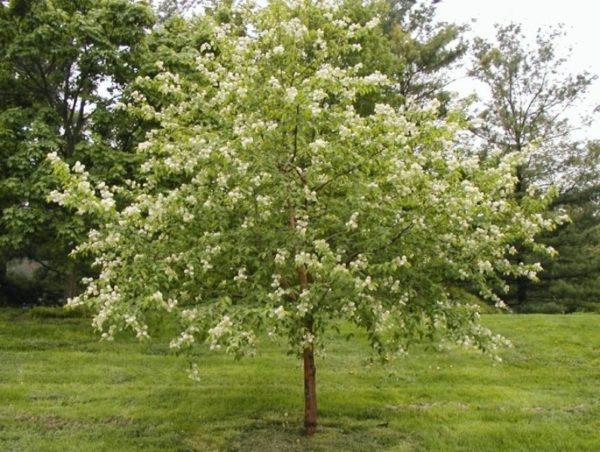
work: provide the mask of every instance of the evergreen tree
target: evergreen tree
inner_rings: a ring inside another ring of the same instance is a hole
[[[585,148],[577,153],[582,158],[571,164],[577,171],[569,176],[571,184],[563,186],[560,194],[553,203],[555,209],[561,209],[567,212],[571,219],[570,223],[565,224],[552,233],[543,234],[539,239],[560,252],[556,259],[541,258],[545,271],[540,274],[540,283],[529,286],[529,304],[523,307],[527,311],[542,310],[546,312],[600,311],[600,143],[590,141]]]
[[[442,107],[441,113],[445,113],[445,108],[451,97],[446,88],[449,70],[463,58],[467,51],[468,46],[463,36],[467,26],[442,22],[438,22],[435,15],[438,2],[420,2],[416,0],[388,0],[388,8],[383,18],[383,28],[390,40],[391,50],[395,60],[384,72],[394,79],[396,91],[404,101],[409,100],[420,105],[426,104],[437,98]]]
[[[549,280],[535,290],[537,299],[556,300],[558,296],[556,291],[544,294],[543,289],[571,284],[566,281],[572,280],[570,267],[588,267],[586,271],[577,270],[578,275],[586,274],[593,278],[596,259],[587,259],[591,250],[582,238],[594,234],[596,205],[588,204],[596,195],[597,186],[581,182],[589,178],[590,168],[598,165],[598,154],[574,139],[572,133],[576,126],[569,115],[574,115],[574,107],[583,97],[595,77],[585,72],[570,76],[564,69],[567,58],[557,54],[557,41],[565,34],[559,29],[538,32],[534,46],[528,45],[519,25],[497,26],[497,34],[494,42],[477,39],[474,46],[474,61],[470,74],[489,88],[490,96],[479,110],[473,132],[483,141],[482,156],[494,149],[503,154],[528,150],[529,158],[518,169],[518,185],[516,195],[518,199],[529,193],[555,186],[560,195],[554,206],[571,212],[573,223],[560,229],[556,234],[543,238],[549,243],[553,243],[559,253],[564,253],[563,257],[550,265],[551,271],[540,276]],[[518,309],[533,301],[529,297],[532,287],[531,281],[520,278],[512,282],[510,303]],[[526,253],[521,244],[517,244],[515,259],[532,262],[542,259],[538,255]],[[578,300],[567,300],[568,291],[562,291],[561,302],[570,304]]]

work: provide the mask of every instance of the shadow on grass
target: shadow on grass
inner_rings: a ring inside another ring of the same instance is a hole
[[[354,419],[347,419],[332,421],[324,418],[320,423],[317,433],[312,437],[306,437],[298,426],[301,422],[285,419],[276,419],[256,420],[244,427],[239,434],[229,440],[225,450],[234,451],[328,451],[335,450],[354,451],[377,450],[393,450],[402,451],[415,450],[418,444],[415,439],[400,431],[389,429],[385,423],[373,421],[369,422],[361,422]]]

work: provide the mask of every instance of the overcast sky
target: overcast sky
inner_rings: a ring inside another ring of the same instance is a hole
[[[496,0],[442,0],[438,7],[438,18],[444,21],[469,24],[474,34],[491,39],[494,35],[494,23],[518,22],[522,24],[524,30],[532,40],[538,28],[564,23],[567,35],[564,44],[564,49],[573,48],[568,67],[569,72],[576,73],[586,70],[600,76],[600,4],[592,0]],[[600,103],[600,82],[596,81],[587,97],[587,110]],[[597,116],[593,129],[587,132],[586,136],[600,137],[600,115]],[[456,83],[453,87],[461,91],[470,90],[465,83]]]

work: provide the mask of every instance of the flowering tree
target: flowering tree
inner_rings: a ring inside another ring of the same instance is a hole
[[[450,297],[449,289],[465,280],[477,287],[483,296],[493,298],[498,273],[535,276],[537,265],[510,264],[506,257],[515,238],[532,245],[534,233],[553,225],[539,214],[547,200],[530,197],[518,204],[511,196],[515,182],[514,168],[523,156],[508,153],[486,168],[452,143],[458,124],[437,120],[435,109],[398,111],[385,103],[377,103],[372,114],[360,116],[354,107],[358,97],[394,89],[381,73],[365,73],[360,60],[362,42],[383,38],[376,17],[366,23],[352,23],[342,7],[306,0],[296,2],[274,1],[264,8],[239,7],[235,26],[204,18],[208,39],[196,50],[190,49],[196,60],[195,74],[160,73],[156,78],[140,80],[168,94],[174,102],[157,110],[141,94],[128,108],[160,124],[137,149],[144,158],[144,179],[123,188],[92,185],[81,163],[71,168],[51,154],[55,174],[63,180],[65,190],[51,194],[54,201],[102,218],[102,224],[78,250],[95,255],[99,277],[85,281],[87,289],[69,305],[89,304],[97,309],[93,324],[109,340],[118,330],[131,329],[141,338],[149,336],[145,315],[153,309],[179,316],[183,328],[170,347],[182,350],[204,341],[212,348],[240,354],[251,353],[263,336],[283,336],[304,359],[306,434],[313,434],[316,428],[315,351],[321,343],[322,332],[333,322],[348,321],[366,330],[375,351],[385,358],[404,352],[408,341],[416,336],[492,351],[504,340],[479,325],[477,309]]]

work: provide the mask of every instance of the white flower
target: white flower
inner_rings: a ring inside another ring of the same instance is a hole
[[[358,212],[354,212],[351,216],[349,220],[347,221],[345,225],[346,227],[347,228],[351,230],[356,229],[358,226],[357,220],[359,215]]]
[[[294,87],[291,87],[286,90],[286,98],[288,102],[293,102],[296,98],[298,94],[298,90]]]
[[[317,195],[316,191],[312,190],[307,186],[304,186],[303,190],[305,198],[308,201],[316,201],[317,197]]]
[[[303,341],[305,345],[308,345],[313,343],[314,341],[314,336],[312,333],[308,332],[306,332],[303,337]]]
[[[400,256],[402,257],[398,256],[394,259],[394,263],[397,267],[401,267],[407,264],[407,257],[404,255]]]
[[[219,323],[214,327],[208,330],[208,334],[212,337],[213,341],[217,340],[224,335],[230,332],[233,324],[229,316],[225,315]]]
[[[319,253],[324,254],[330,252],[330,248],[329,245],[326,240],[322,239],[321,239],[313,241],[313,246],[314,244],[315,248]]]
[[[378,26],[380,22],[380,21],[379,17],[375,17],[365,24],[365,28],[368,29],[372,29]]]
[[[322,139],[319,138],[310,144],[310,147],[316,150],[326,148],[328,144],[328,142]]]
[[[232,190],[228,192],[228,197],[234,202],[236,202],[243,198],[243,195],[239,187],[237,187]]]
[[[250,136],[246,136],[241,139],[241,144],[243,148],[246,148],[253,143],[253,138]]]
[[[324,51],[327,49],[327,43],[320,37],[318,37],[315,41],[315,46],[319,48]]]
[[[286,312],[283,306],[279,306],[278,308],[274,309],[273,313],[275,317],[279,320],[281,320],[285,317],[286,313]]]
[[[532,183],[533,184],[528,185],[526,190],[528,195],[531,196],[535,196],[539,189],[536,185]]]
[[[424,106],[424,110],[436,113],[438,112],[441,105],[440,101],[436,98],[435,98],[431,100],[425,105]]]
[[[296,255],[294,261],[297,266],[300,266],[308,264],[311,260],[311,254],[303,251]]]
[[[198,310],[195,308],[191,308],[193,309],[186,309],[181,312],[181,315],[182,319],[188,322],[192,322],[193,321],[197,318],[198,314]]]
[[[85,171],[85,165],[83,165],[80,161],[76,161],[72,168],[73,172],[81,174]]]
[[[495,307],[499,308],[500,309],[506,309],[508,308],[504,301],[500,299],[498,299],[495,303]]]
[[[90,183],[86,180],[82,180],[78,183],[77,187],[79,190],[84,191],[88,191],[92,188],[91,187]]]
[[[200,380],[200,374],[199,369],[196,363],[193,363],[188,371],[188,378],[189,378],[194,381],[199,382]]]
[[[378,71],[376,71],[366,76],[362,79],[365,83],[369,84],[378,85],[382,85],[386,84],[390,81],[389,80],[386,75],[383,74]]]
[[[272,201],[272,200],[271,196],[267,195],[258,195],[256,198],[257,204],[260,205],[267,207],[271,205]]]
[[[233,277],[234,281],[239,282],[247,281],[248,277],[246,273],[246,269],[245,267],[241,267],[238,271],[237,276]]]
[[[493,271],[493,267],[491,263],[490,262],[486,260],[487,261],[478,261],[477,263],[479,270],[480,273],[492,273]]]
[[[296,222],[296,230],[300,236],[305,236],[306,234],[307,229],[308,225],[308,219],[306,218],[298,218]]]
[[[283,53],[285,49],[284,49],[283,45],[279,45],[274,48],[273,47],[272,53],[275,55],[279,55]]]
[[[50,201],[51,201],[58,204],[58,205],[63,206],[66,199],[67,199],[67,195],[64,193],[60,192],[56,190],[52,190],[54,191],[51,191],[48,197]]]
[[[112,209],[115,205],[115,203],[114,199],[109,198],[105,198],[100,201],[100,205],[107,211]]]
[[[280,288],[281,284],[281,275],[277,274],[273,274],[272,276],[272,280],[271,287],[275,289],[276,289]]]
[[[274,260],[277,265],[283,265],[285,262],[289,254],[286,250],[280,249],[278,249],[275,256]]]
[[[299,18],[295,17],[288,22],[282,24],[283,28],[297,40],[302,39],[304,35],[308,32],[308,28],[301,22]]]
[[[173,299],[171,298],[167,300],[166,306],[166,310],[170,313],[177,304],[178,303],[176,299]]]
[[[280,88],[281,86],[281,85],[280,81],[276,78],[272,76],[271,76],[268,82],[268,84],[272,87],[276,88]]]

